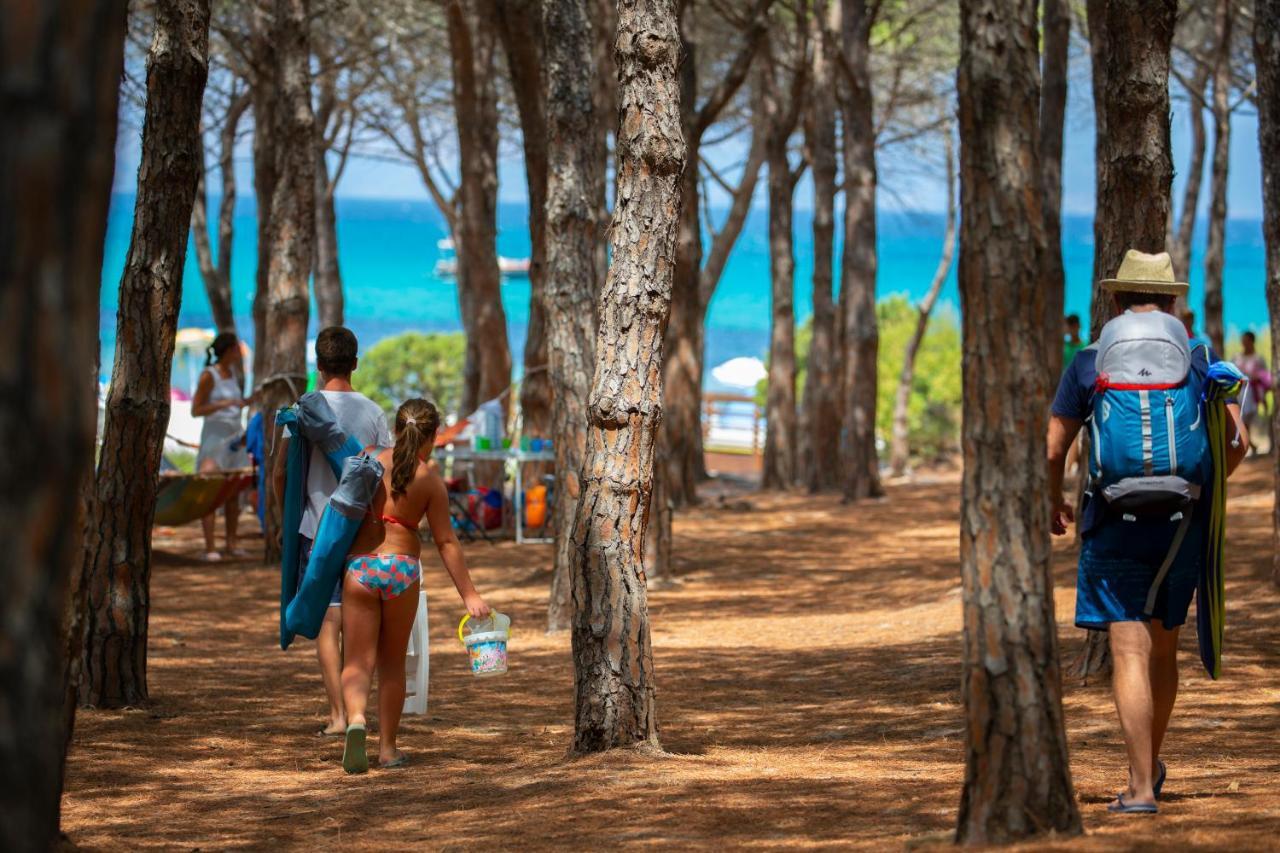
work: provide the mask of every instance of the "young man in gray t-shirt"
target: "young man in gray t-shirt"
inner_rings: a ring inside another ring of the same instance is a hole
[[[391,446],[393,442],[385,415],[378,405],[353,389],[350,379],[357,365],[358,342],[351,330],[336,326],[323,329],[317,337],[315,348],[319,377],[318,390],[330,405],[342,430],[357,440],[361,446]],[[347,724],[341,691],[341,599],[342,581],[341,577],[332,594],[329,608],[316,641],[317,651],[330,708],[330,721],[323,734],[338,736],[344,734]],[[299,583],[302,579],[323,510],[337,484],[337,479],[320,449],[313,447],[305,482],[306,502],[298,531],[301,536]],[[276,495],[283,495],[288,438],[279,452],[275,471]]]

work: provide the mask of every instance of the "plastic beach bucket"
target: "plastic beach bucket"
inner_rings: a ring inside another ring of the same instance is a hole
[[[458,638],[467,647],[472,674],[478,677],[491,677],[506,673],[508,668],[508,653],[507,646],[510,630],[510,618],[495,611],[487,619],[475,621],[468,629],[468,623],[471,618],[469,614],[463,617],[458,628]]]

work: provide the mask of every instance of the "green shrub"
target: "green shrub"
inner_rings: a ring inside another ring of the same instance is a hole
[[[958,318],[953,310],[938,307],[933,313],[917,356],[908,406],[908,432],[912,457],[933,458],[957,448],[962,410],[961,335]],[[880,301],[877,306],[879,329],[877,420],[877,436],[887,444],[891,438],[894,401],[904,360],[905,350],[916,325],[917,309],[905,294],[894,294]]]
[[[407,332],[378,342],[361,356],[352,380],[354,387],[391,413],[405,400],[417,397],[425,397],[435,402],[443,414],[457,411],[461,399],[465,353],[465,336],[461,333],[427,333]]]

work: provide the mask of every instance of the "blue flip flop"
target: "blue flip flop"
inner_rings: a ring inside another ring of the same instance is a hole
[[[1154,795],[1158,800],[1167,776],[1167,771],[1164,761],[1158,761],[1159,767],[1159,773],[1154,783],[1153,788]]]
[[[1120,814],[1154,814],[1158,813],[1158,807],[1155,803],[1149,804],[1130,803],[1125,800],[1123,793],[1116,796],[1116,800],[1106,807],[1109,812]]]

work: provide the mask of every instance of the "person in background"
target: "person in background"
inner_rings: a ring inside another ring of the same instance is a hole
[[[377,672],[380,710],[379,761],[383,770],[403,766],[408,759],[396,746],[399,722],[405,698],[405,657],[418,605],[421,574],[418,526],[426,516],[436,548],[470,616],[484,619],[491,611],[472,583],[460,545],[452,527],[446,486],[430,457],[441,421],[437,408],[425,399],[410,399],[400,406],[396,416],[394,447],[369,447],[364,451],[382,463],[385,475],[347,557],[344,585],[343,630],[347,645],[346,663],[342,671],[343,696],[349,717],[342,764],[346,773],[364,773],[368,768],[365,713],[375,668]]]
[[[243,449],[244,426],[242,420],[242,410],[249,402],[244,396],[243,359],[242,351],[235,333],[224,332],[217,335],[208,348],[205,369],[201,372],[191,404],[191,415],[204,418],[195,469],[200,473],[210,473],[251,467],[250,459]],[[248,556],[237,545],[237,528],[240,505],[238,492],[229,497],[224,505],[226,545],[227,554],[234,557]],[[222,555],[215,547],[215,510],[202,519],[206,561],[221,561]]]
[[[1271,389],[1272,379],[1264,358],[1256,349],[1256,335],[1251,331],[1246,331],[1241,336],[1241,352],[1234,357],[1233,361],[1248,380],[1248,386],[1241,404],[1241,415],[1250,435],[1250,453],[1257,453],[1257,448],[1252,438],[1254,431],[1253,426],[1267,391]]]
[[[1079,316],[1073,313],[1066,317],[1064,323],[1065,328],[1064,343],[1063,368],[1069,366],[1077,353],[1086,345],[1081,338],[1081,322]]]
[[[318,374],[318,389],[328,403],[344,433],[355,438],[363,446],[389,446],[392,441],[385,414],[378,405],[353,388],[350,379],[358,364],[358,340],[348,328],[335,326],[320,330],[315,345]],[[318,658],[329,703],[330,722],[319,734],[330,736],[342,736],[348,728],[341,687],[342,653],[342,583],[340,579],[332,593],[329,608],[316,641]],[[337,478],[320,448],[313,447],[306,474],[304,492],[306,501],[298,531],[300,538],[298,584],[304,577],[321,515],[337,485]],[[284,493],[288,437],[277,454],[273,475],[275,496],[278,502]]]
[[[263,412],[258,411],[251,417],[246,430],[245,447],[254,464],[255,473],[253,497],[254,508],[260,523],[265,531],[265,462],[266,450]]]

